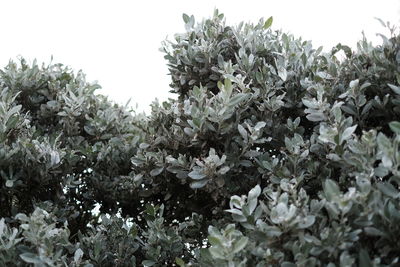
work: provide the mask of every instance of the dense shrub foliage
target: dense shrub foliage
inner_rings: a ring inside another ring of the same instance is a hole
[[[400,237],[400,37],[391,26],[383,23],[389,33],[380,46],[373,46],[363,37],[355,51],[340,43],[328,53],[312,47],[311,43],[271,28],[272,18],[254,25],[242,23],[234,27],[226,26],[222,15],[216,11],[213,17],[196,24],[193,16],[182,15],[187,31],[162,45],[170,71],[172,92],[179,94],[177,99],[153,104],[151,115],[136,114],[94,93],[99,86],[86,82],[82,72],[76,74],[60,64],[42,65],[10,62],[0,73],[0,265],[35,266],[325,266],[395,266],[399,263]],[[92,211],[98,205],[100,212]]]

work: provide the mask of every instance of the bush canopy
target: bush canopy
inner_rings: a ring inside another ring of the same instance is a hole
[[[400,37],[394,27],[381,21],[389,36],[382,35],[383,44],[374,46],[364,38],[358,42],[356,51],[340,43],[329,52],[313,48],[311,42],[271,28],[272,17],[254,24],[225,25],[224,15],[216,10],[211,18],[196,23],[193,16],[183,15],[186,32],[162,44],[171,77],[171,89],[179,97],[161,103],[153,102],[150,116],[138,114],[95,93],[100,86],[86,81],[83,72],[76,73],[61,64],[40,65],[20,59],[18,63],[10,62],[0,73],[0,266],[182,266],[398,266],[400,251]]]

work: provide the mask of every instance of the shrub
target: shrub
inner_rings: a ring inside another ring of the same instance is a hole
[[[363,37],[355,51],[340,43],[329,52],[313,48],[311,42],[271,29],[272,17],[255,24],[240,24],[235,27],[226,26],[222,14],[215,11],[214,16],[197,24],[193,16],[182,15],[187,31],[162,45],[172,78],[171,87],[179,99],[153,104],[151,115],[146,117],[109,102],[105,97],[93,93],[99,86],[87,83],[80,72],[76,75],[60,64],[39,67],[36,63],[29,65],[22,59],[19,65],[11,62],[0,74],[1,95],[0,160],[1,185],[0,220],[0,262],[44,266],[70,265],[75,266],[160,266],[176,264],[180,266],[354,266],[393,266],[399,263],[400,205],[400,152],[400,67],[400,38],[395,29],[384,23],[391,37],[383,37],[383,44],[375,47]],[[92,211],[97,204],[100,208],[100,215]]]

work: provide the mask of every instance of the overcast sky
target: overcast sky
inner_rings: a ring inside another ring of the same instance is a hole
[[[31,62],[35,57],[40,62],[49,62],[52,55],[54,64],[60,62],[77,70],[82,69],[86,74],[89,81],[97,80],[102,87],[101,92],[116,102],[124,104],[131,97],[131,103],[139,103],[139,111],[149,111],[149,105],[156,97],[165,101],[169,96],[169,78],[167,68],[162,53],[158,51],[160,44],[168,35],[170,40],[175,33],[184,31],[182,13],[195,16],[197,21],[211,16],[215,7],[225,14],[228,24],[236,24],[242,21],[256,22],[262,17],[274,16],[273,29],[280,29],[313,41],[314,46],[323,46],[328,49],[340,42],[355,47],[356,41],[360,39],[364,30],[368,39],[378,43],[375,33],[382,32],[386,33],[374,17],[400,25],[400,0],[361,1],[324,0],[304,0],[256,1],[250,0],[210,1],[206,0],[190,1],[169,0],[165,1],[136,1],[64,0],[8,1],[2,0],[0,4],[1,37],[0,42],[0,67],[3,68],[10,60],[22,56]]]

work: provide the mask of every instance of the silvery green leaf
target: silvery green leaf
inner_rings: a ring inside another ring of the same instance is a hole
[[[336,129],[334,129],[325,124],[320,124],[320,130],[319,128],[320,134],[318,138],[321,141],[325,143],[331,143],[335,144],[335,138],[337,134],[337,133]]]
[[[258,201],[257,198],[252,198],[254,199],[249,199],[248,202],[248,206],[249,214],[251,215],[257,206]]]
[[[90,135],[95,135],[95,128],[93,126],[89,125],[85,125],[84,128],[85,132]]]
[[[241,210],[237,209],[227,209],[229,210],[224,210],[227,212],[238,215],[242,216],[243,214]]]
[[[7,114],[5,118],[6,120],[12,116],[13,115],[17,113],[21,110],[22,106],[23,105],[17,105],[13,107],[7,112]]]
[[[240,209],[242,208],[243,200],[241,197],[235,195],[231,197],[230,201],[230,205],[231,209],[234,208]]]
[[[239,93],[235,95],[229,100],[228,105],[229,107],[233,107],[237,105],[243,101],[248,98],[248,95],[243,93]]]
[[[361,192],[368,194],[371,190],[371,183],[368,178],[364,177],[356,177],[356,182],[359,187]]]
[[[49,101],[45,104],[50,108],[56,108],[58,105],[58,101],[52,100],[50,101]]]
[[[213,236],[217,236],[217,237],[221,236],[220,232],[219,232],[218,228],[211,225],[208,227],[208,231],[209,235]]]
[[[261,193],[261,187],[257,184],[256,186],[249,191],[248,195],[248,199],[254,199],[258,198]]]
[[[190,17],[186,14],[184,13],[183,12],[182,17],[184,21],[184,23],[188,23],[190,21]]]
[[[381,192],[390,197],[395,199],[399,197],[400,195],[399,191],[391,184],[389,183],[379,182],[381,183],[377,183],[377,186]]]
[[[297,226],[298,226],[299,229],[304,229],[309,227],[313,225],[315,221],[315,216],[313,215],[309,215],[303,218],[299,221]]]
[[[248,135],[246,130],[245,129],[242,125],[238,124],[238,130],[243,139],[244,139],[245,143],[249,142],[248,141]]]
[[[340,140],[339,144],[342,144],[343,142],[348,140],[354,132],[357,127],[357,125],[356,125],[349,127],[344,130],[340,138]]]
[[[150,171],[150,173],[151,176],[156,176],[160,174],[161,174],[164,169],[164,167],[160,167],[153,169]]]
[[[318,103],[313,99],[308,99],[304,98],[300,101],[303,102],[304,105],[309,108],[316,109],[318,108]]]
[[[305,150],[301,153],[300,158],[304,158],[304,159],[308,157],[309,153],[309,150],[307,149]]]
[[[350,104],[345,105],[341,106],[341,109],[348,114],[355,116],[357,116],[357,113],[354,106]]]
[[[359,83],[359,81],[357,78],[356,80],[352,80],[349,84],[349,87],[352,88],[358,87]]]
[[[393,162],[391,158],[392,157],[387,156],[389,155],[384,154],[382,157],[382,165],[387,168],[391,168],[393,166]]]
[[[196,189],[204,187],[207,184],[208,180],[206,179],[202,179],[204,180],[200,180],[190,183],[190,187],[193,189]]]
[[[193,135],[194,137],[194,133],[195,133],[192,128],[186,127],[184,129],[184,133],[187,134],[187,135],[192,137]]]
[[[332,77],[329,73],[322,71],[318,72],[315,74],[322,79],[332,79]]]
[[[60,156],[58,152],[53,150],[53,151],[50,152],[51,161],[50,159],[51,166],[53,166],[59,163],[60,161]]]
[[[276,224],[279,224],[286,220],[286,216],[288,215],[289,211],[287,205],[284,203],[281,202],[271,210],[270,217],[272,222]]]
[[[311,121],[318,122],[318,121],[322,121],[326,120],[326,116],[321,112],[317,111],[318,112],[314,112],[307,115],[306,118]]]
[[[228,166],[226,166],[222,167],[222,168],[218,170],[218,174],[223,175],[227,173],[230,169]]]
[[[400,87],[398,86],[396,86],[392,84],[388,84],[388,85],[396,94],[400,95]]]
[[[25,214],[21,213],[19,213],[15,216],[15,220],[16,219],[22,222],[27,222],[29,221],[29,217]]]
[[[389,123],[390,129],[395,133],[399,135],[400,135],[400,122],[398,121],[393,121]]]
[[[254,220],[256,220],[260,218],[263,212],[263,208],[260,204],[255,210],[254,215],[253,213]]]
[[[248,237],[241,237],[236,243],[235,241],[233,248],[232,253],[237,253],[245,248],[248,242]]]
[[[5,226],[5,220],[6,219],[2,218],[0,220],[0,237],[2,237],[4,232]]]
[[[267,236],[272,237],[278,237],[282,235],[282,232],[280,228],[279,227],[266,225],[262,230],[264,231],[262,232],[265,232]]]
[[[356,102],[357,106],[360,107],[364,106],[366,104],[367,100],[366,96],[364,95],[359,95],[361,96],[357,97]]]
[[[366,103],[366,104],[363,108],[361,112],[361,114],[362,116],[368,113],[370,109],[371,109],[373,105],[373,101],[370,100],[370,101]]]
[[[196,180],[200,180],[206,178],[207,176],[202,172],[195,170],[193,171],[192,171],[187,175],[191,178]]]
[[[225,259],[225,257],[220,248],[216,247],[211,247],[208,249],[211,255],[216,259]]]
[[[142,263],[143,266],[146,267],[150,267],[156,264],[156,262],[151,260],[143,260]]]
[[[326,197],[328,201],[330,201],[334,198],[339,196],[341,193],[339,187],[336,182],[330,179],[326,179],[324,183],[324,192]]]
[[[146,143],[141,143],[139,146],[139,148],[144,149],[148,148],[150,145]]]
[[[335,121],[340,122],[342,118],[342,112],[340,107],[343,105],[339,105],[334,108],[332,108],[331,113],[332,114],[334,115]]]
[[[210,156],[216,155],[216,152],[214,148],[210,148],[209,153]]]
[[[25,252],[25,253],[19,255],[22,260],[28,263],[32,263],[39,266],[44,265],[44,264],[37,255],[29,252]]]
[[[78,263],[81,259],[84,253],[83,252],[79,247],[75,252],[74,255],[74,259],[75,263]]]
[[[262,121],[258,122],[257,123],[254,127],[255,132],[256,131],[259,131],[266,126],[266,123]]]
[[[219,235],[215,235],[217,236],[210,235],[209,237],[208,235],[208,239],[207,237],[209,243],[213,246],[223,246],[223,241],[221,239],[223,238]]]
[[[283,67],[279,68],[278,69],[278,76],[285,82],[287,79],[287,70]]]
[[[232,89],[233,89],[231,80],[229,79],[225,79],[224,82],[224,87],[225,93],[228,99],[229,97],[230,99],[230,97],[232,93]]]
[[[246,216],[242,215],[234,214],[232,214],[232,217],[234,221],[242,223],[247,221],[247,220]]]

